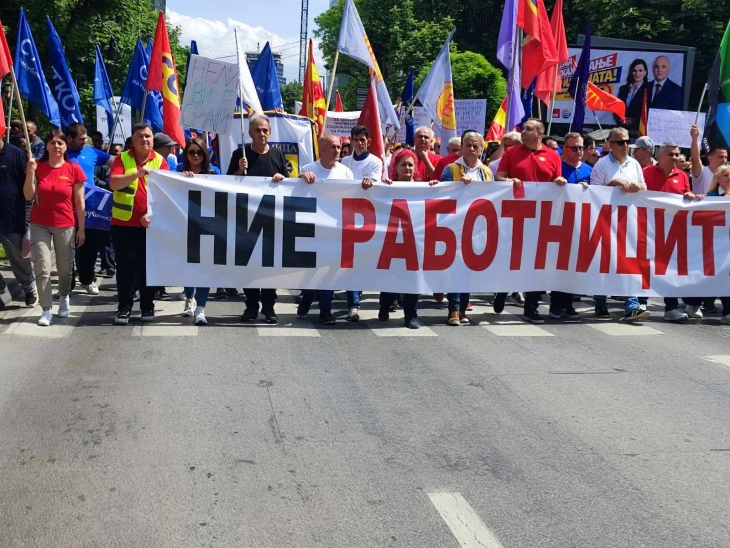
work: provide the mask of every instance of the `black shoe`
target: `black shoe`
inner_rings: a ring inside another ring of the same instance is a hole
[[[297,308],[297,318],[302,319],[307,319],[308,313],[310,309],[311,308],[305,304],[307,303],[300,302]]]
[[[224,288],[218,288],[215,294],[215,298],[220,300],[224,300],[228,298],[228,294]]]
[[[606,306],[602,305],[599,305],[595,307],[594,315],[598,318],[609,319],[612,317]]]
[[[155,300],[170,301],[171,299],[171,295],[164,290],[160,290],[162,291],[157,291],[155,295]]]
[[[495,314],[501,314],[503,311],[505,306],[506,296],[501,295],[497,295],[493,302],[493,310]]]
[[[571,320],[577,320],[581,318],[580,314],[572,307],[574,306],[568,306],[563,310],[562,315],[565,317]]]
[[[33,291],[26,292],[25,295],[25,304],[27,307],[31,307],[35,306],[38,302],[38,296],[36,290],[31,290]]]
[[[514,300],[516,304],[523,305],[524,305],[525,300],[523,295],[519,292],[513,292],[511,295],[512,299]]]
[[[304,295],[300,294],[296,296],[294,300],[296,304],[298,304],[302,302],[303,296]]]
[[[2,286],[0,286],[0,295],[2,295],[6,293],[7,289],[8,288],[4,285]]]
[[[389,320],[389,312],[388,308],[380,308],[378,315],[379,320],[384,322]]]
[[[405,320],[405,327],[411,329],[419,329],[421,325],[417,322],[415,318],[410,318]]]
[[[129,322],[130,314],[130,310],[122,310],[117,312],[114,323],[117,325],[127,325]]]
[[[525,311],[521,316],[524,321],[535,324],[543,324],[544,320],[537,311]]]
[[[262,311],[262,314],[263,312],[265,322],[269,324],[278,324],[278,317],[275,313],[273,309],[269,310]]]
[[[644,320],[650,317],[650,312],[637,308],[626,312],[620,321],[627,322],[636,322]]]
[[[331,311],[323,311],[325,312],[320,312],[319,317],[319,321],[325,325],[334,325],[336,322],[335,317],[332,315]]]
[[[397,302],[395,302],[391,304],[389,308],[389,312],[395,312],[398,308],[399,306]]]
[[[141,321],[146,323],[148,322],[152,322],[154,319],[154,310],[145,310],[147,311],[142,311],[140,319]]]
[[[246,322],[256,321],[258,317],[258,309],[250,308],[246,308],[243,313],[241,317],[241,321]]]
[[[720,312],[720,310],[713,304],[711,305],[706,305],[702,307],[702,311],[707,314],[716,314]]]
[[[110,277],[114,277],[116,274],[116,269],[114,268],[107,268],[106,271],[106,275]]]
[[[239,295],[239,291],[235,288],[226,288],[225,291],[226,295],[230,297],[236,297]]]
[[[550,318],[558,320],[562,318],[562,312],[560,308],[556,307],[550,306],[549,310],[549,314]]]

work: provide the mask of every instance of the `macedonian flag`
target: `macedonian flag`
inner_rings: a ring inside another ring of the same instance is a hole
[[[300,113],[301,116],[305,116],[313,120],[317,125],[318,135],[324,135],[324,130],[323,126],[326,109],[326,103],[324,93],[313,56],[313,42],[310,38],[308,61],[303,85],[302,106]]]

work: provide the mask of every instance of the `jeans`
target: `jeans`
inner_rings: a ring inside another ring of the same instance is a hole
[[[56,255],[56,262],[58,273],[59,294],[63,297],[70,295],[73,274],[73,268],[76,230],[74,227],[62,228],[49,227],[42,225],[30,223],[30,234],[32,242],[31,251],[33,267],[37,277],[36,279],[41,307],[46,311],[52,309],[53,299],[51,276],[52,265],[51,256],[51,244],[53,243]]]
[[[143,312],[154,311],[154,298],[155,288],[146,286],[146,229],[141,227],[134,227],[113,225],[111,229],[116,248],[117,268],[116,276],[118,296],[118,310],[131,312],[133,306],[135,289],[140,291],[140,307]]]
[[[465,313],[470,299],[470,293],[447,293],[448,305],[448,309],[449,315],[455,311]]]
[[[418,317],[417,310],[418,302],[420,295],[418,294],[403,294],[403,304],[405,320],[415,319]],[[396,301],[398,295],[394,293],[380,292],[379,305],[381,310],[389,310],[390,306]]]
[[[21,252],[24,234],[20,233],[0,233],[0,243],[3,247],[11,268],[13,274],[24,292],[28,293],[35,290],[36,286],[31,259],[23,259]],[[0,287],[6,287],[6,283],[0,273]]]
[[[259,301],[261,304],[261,308],[266,311],[273,311],[275,303],[277,297],[275,289],[244,289],[244,293],[246,297],[246,309],[259,311]]]
[[[203,308],[206,306],[208,298],[210,292],[210,288],[206,287],[185,287],[184,290],[185,297],[188,299],[195,297],[196,301],[196,305]]]
[[[100,246],[101,237],[105,231],[94,229],[85,229],[86,239],[84,245],[78,248],[76,255],[76,267],[78,274],[80,284],[85,285],[89,285],[95,281],[95,265]]]
[[[626,297],[624,301],[624,308],[626,312],[628,312],[638,308],[641,304],[646,305],[649,300],[645,297]],[[607,307],[607,296],[603,295],[596,295],[593,297],[597,308],[599,306]]]
[[[362,291],[346,291],[347,298],[348,308],[354,308],[352,307],[360,308],[360,302],[362,294]]]
[[[318,304],[320,312],[331,312],[332,304],[334,297],[334,290],[302,290],[302,300],[300,305],[308,311],[316,297],[318,297]]]

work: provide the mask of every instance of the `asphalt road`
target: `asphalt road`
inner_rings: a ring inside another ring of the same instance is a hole
[[[638,327],[590,319],[590,301],[580,304],[587,312],[583,322],[524,326],[513,314],[520,310],[509,305],[501,317],[478,295],[471,325],[445,326],[446,311],[424,296],[420,331],[402,329],[399,311],[385,328],[376,319],[348,325],[343,318],[332,328],[294,318],[293,296],[280,296],[280,326],[239,324],[243,300],[209,301],[209,326],[198,328],[181,316],[182,302],[162,303],[154,325],[112,326],[114,280],[105,280],[100,296],[72,295],[72,316],[45,329],[34,325],[39,312],[11,306],[0,314],[0,547],[353,547],[583,547],[728,547],[730,541],[730,330],[715,317],[678,326],[660,321],[661,307],[651,306],[655,318]],[[374,294],[366,298],[363,316],[374,319],[377,306]]]

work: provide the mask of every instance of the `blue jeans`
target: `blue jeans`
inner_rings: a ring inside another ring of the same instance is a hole
[[[461,312],[466,312],[468,305],[470,297],[470,293],[447,293],[448,305],[448,309],[450,315],[453,311]]]
[[[352,308],[355,307],[360,308],[360,300],[362,295],[362,291],[346,291],[347,298],[348,308]]]
[[[185,297],[189,299],[195,296],[197,305],[204,308],[207,302],[210,290],[211,289],[207,287],[203,288],[199,287],[185,287],[184,290]]]
[[[300,304],[304,306],[308,311],[316,296],[318,296],[318,303],[320,312],[331,312],[332,302],[334,299],[334,290],[302,290],[302,301]]]
[[[649,300],[645,297],[625,297],[624,311],[629,312],[635,309],[639,308],[640,304],[646,305]],[[607,305],[606,301],[608,296],[602,295],[594,295],[594,299],[596,306],[601,306],[606,307]]]

